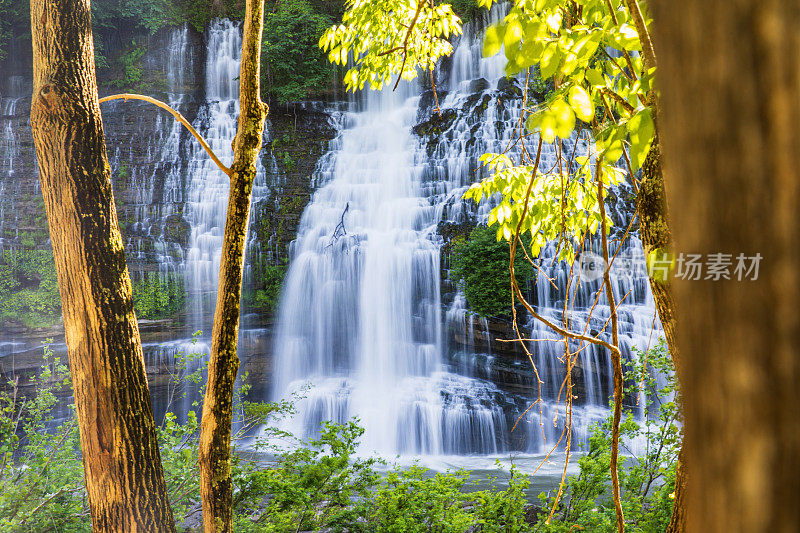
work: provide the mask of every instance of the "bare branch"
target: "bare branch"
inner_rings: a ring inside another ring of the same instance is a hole
[[[184,125],[197,140],[212,159],[224,173],[230,177],[232,173],[231,169],[224,165],[201,135],[195,129],[181,114],[164,102],[148,96],[137,94],[126,93],[108,96],[99,99],[99,103],[120,99],[126,100],[139,100],[151,103],[169,112],[175,117],[177,121]]]

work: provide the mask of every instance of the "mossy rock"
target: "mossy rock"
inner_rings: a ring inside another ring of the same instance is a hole
[[[163,231],[164,241],[175,243],[185,249],[188,245],[189,239],[191,235],[191,225],[180,215],[174,214],[169,216],[165,219]]]

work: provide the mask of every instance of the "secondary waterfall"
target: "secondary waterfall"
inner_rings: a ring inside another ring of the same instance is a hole
[[[401,84],[399,90],[366,91],[351,101],[343,119],[341,132],[317,167],[315,178],[319,187],[303,215],[281,301],[274,351],[276,361],[271,398],[280,399],[299,392],[298,413],[284,425],[298,435],[313,435],[322,421],[358,417],[365,430],[362,449],[384,455],[495,454],[511,450],[545,452],[557,441],[564,424],[563,394],[560,404],[556,400],[563,373],[563,343],[547,342],[531,343],[537,366],[544,380],[543,403],[524,416],[514,434],[509,430],[535,399],[501,389],[492,381],[506,364],[469,346],[453,346],[445,340],[450,329],[465,326],[471,339],[478,333],[491,340],[487,321],[474,320],[465,309],[463,294],[442,295],[440,272],[441,226],[485,219],[486,207],[478,210],[460,200],[465,188],[484,175],[476,158],[485,152],[506,150],[521,112],[521,99],[508,96],[512,83],[502,78],[504,57],[482,59],[480,27],[502,15],[496,7],[478,27],[467,25],[448,71],[450,92],[442,92],[442,115],[453,118],[436,138],[423,145],[411,129],[430,112],[431,97],[415,84]],[[656,324],[645,272],[631,274],[615,272],[614,289],[617,302],[626,297],[620,309],[622,343],[626,357],[632,357],[631,346],[646,348]],[[586,442],[589,424],[604,417],[611,388],[608,356],[592,346],[583,350],[579,359],[585,389],[573,412],[573,443]],[[553,247],[548,247],[540,258],[560,290],[553,290],[541,276],[536,293],[540,312],[560,323],[570,265],[552,263]],[[580,331],[589,319],[589,296],[599,289],[599,282],[582,283],[578,296],[569,298],[574,309],[573,327]],[[610,309],[603,297],[591,317],[590,331],[601,331]],[[533,321],[526,325],[532,339],[558,339],[545,326]],[[623,250],[640,262],[642,249],[636,238]],[[551,168],[557,157],[553,147],[543,154],[542,169]],[[589,139],[581,139],[578,150],[589,150]],[[512,366],[530,365],[527,361],[515,361]]]

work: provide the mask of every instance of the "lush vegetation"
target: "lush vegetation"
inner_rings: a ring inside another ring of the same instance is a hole
[[[177,314],[183,309],[185,301],[185,289],[182,277],[172,275],[164,276],[157,273],[142,273],[133,283],[133,300],[137,318],[142,319],[158,319],[169,318]]]
[[[307,0],[278,0],[274,6],[274,10],[265,14],[263,42],[262,74],[264,90],[274,99],[281,103],[300,100],[312,96],[318,96],[332,85],[335,69],[326,59],[317,46],[318,40],[325,30],[333,24],[333,19],[323,12],[316,10]]]
[[[49,250],[33,248],[18,248],[3,251],[0,255],[0,323],[11,321],[17,322],[29,327],[38,327],[51,325],[58,322],[60,316],[61,304],[52,252]]]
[[[283,280],[288,268],[284,265],[276,265],[263,258],[258,257],[250,263],[254,274],[251,287],[244,287],[242,296],[243,304],[247,310],[257,311],[268,314],[274,313],[277,309]]]
[[[413,80],[418,76],[418,69],[432,71],[439,59],[452,53],[453,46],[448,38],[462,34],[461,21],[448,3],[436,4],[406,0],[389,3],[355,0],[349,3],[341,24],[330,27],[319,40],[319,46],[326,51],[330,62],[344,66],[351,62],[352,66],[346,72],[343,79],[348,90],[354,91],[368,86],[376,90],[396,79]]]
[[[498,226],[498,237],[510,241],[519,229],[520,236],[530,231],[534,256],[547,241],[558,241],[561,259],[572,260],[587,231],[594,233],[602,222],[596,182],[601,182],[604,188],[618,184],[627,177],[617,165],[621,160],[630,180],[640,168],[655,138],[651,107],[655,98],[651,90],[655,72],[634,21],[624,2],[613,4],[600,0],[582,2],[579,10],[560,0],[544,0],[536,2],[514,2],[507,16],[499,23],[487,29],[483,53],[487,56],[498,54],[502,48],[507,59],[506,72],[510,76],[534,67],[544,81],[553,80],[554,88],[543,105],[530,110],[525,117],[527,131],[538,132],[545,143],[555,143],[560,154],[560,142],[584,131],[590,133],[596,144],[596,154],[565,154],[578,165],[561,166],[546,172],[533,168],[533,158],[529,155],[518,165],[503,154],[485,154],[482,161],[492,169],[492,175],[469,189],[464,196],[478,202],[499,192],[503,200],[492,212],[489,224]],[[483,6],[490,7],[493,0],[480,0]],[[606,216],[605,223],[610,228],[612,220]]]
[[[631,365],[626,374],[626,397],[646,402],[647,418],[639,423],[628,410],[621,426],[621,435],[628,455],[619,471],[621,499],[628,532],[649,533],[664,531],[672,513],[676,461],[681,444],[680,413],[675,396],[678,392],[673,364],[663,340],[646,354],[637,351],[638,361]],[[537,531],[563,533],[579,530],[603,532],[616,530],[616,515],[610,492],[610,455],[611,415],[605,421],[593,428],[587,453],[578,459],[580,474],[570,478],[566,486],[566,497],[559,502],[549,525],[542,523]],[[555,501],[554,495],[541,494],[540,499],[549,511]],[[657,377],[664,381],[660,386]]]
[[[7,49],[9,40],[12,36],[12,32],[10,26],[10,22],[3,17],[0,21],[0,62],[6,57],[8,52]],[[0,0],[0,12],[5,13],[11,9],[11,0]]]
[[[237,390],[233,471],[236,532],[323,530],[363,532],[463,532],[471,530],[490,532],[569,532],[579,527],[587,531],[614,531],[614,511],[608,492],[610,418],[594,428],[587,452],[578,459],[580,473],[567,481],[567,497],[560,501],[549,523],[545,523],[554,499],[543,492],[539,497],[541,507],[533,514],[525,496],[529,479],[512,466],[503,488],[490,478],[487,489],[477,491],[463,470],[437,474],[419,466],[388,469],[381,459],[360,457],[356,452],[363,430],[355,419],[345,424],[323,423],[318,436],[305,443],[275,428],[275,421],[292,414],[291,402],[255,403],[247,401],[248,385]],[[45,345],[43,370],[35,380],[36,397],[23,398],[16,383],[9,383],[7,392],[0,393],[0,531],[90,531],[77,428],[71,406],[56,412],[60,399],[69,389],[69,370]],[[671,489],[680,434],[673,377],[659,388],[654,375],[672,376],[671,362],[662,343],[629,369],[627,394],[635,395],[648,390],[649,419],[637,424],[630,412],[622,428],[627,442],[639,441],[641,450],[634,449],[621,470],[626,521],[631,531],[650,533],[663,530],[672,510]],[[197,466],[198,401],[180,424],[174,414],[166,413],[159,429],[161,452],[171,503],[178,524],[197,524],[199,493]],[[169,387],[170,404],[185,393],[187,385],[202,383],[203,367],[200,354],[179,354]],[[245,451],[243,438],[262,426],[260,435]]]
[[[483,224],[474,228],[467,239],[456,238],[451,249],[450,263],[451,267],[450,275],[463,291],[471,310],[482,316],[508,316],[511,311],[511,287],[509,281],[509,248],[507,243],[496,240],[496,232]],[[523,287],[526,280],[532,273],[532,265],[521,255],[515,259],[515,273],[519,284]]]

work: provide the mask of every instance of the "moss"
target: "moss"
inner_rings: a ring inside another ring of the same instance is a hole
[[[165,241],[179,244],[184,249],[188,247],[189,239],[191,235],[191,225],[180,214],[174,214],[166,217],[163,230],[163,236]]]

